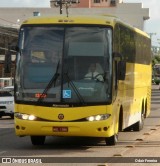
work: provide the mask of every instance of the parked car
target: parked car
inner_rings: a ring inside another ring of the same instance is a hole
[[[12,86],[8,87],[6,87],[2,89],[0,89],[0,118],[3,116],[10,116],[13,120],[14,116],[14,100],[13,91],[14,87]]]

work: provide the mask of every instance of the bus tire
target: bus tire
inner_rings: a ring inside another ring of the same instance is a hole
[[[105,138],[105,141],[107,146],[111,146],[116,145],[116,144],[118,140],[118,134],[114,134],[113,136]]]
[[[31,136],[31,141],[33,145],[43,145],[45,141],[45,136]]]
[[[144,115],[145,114],[141,113],[141,117],[140,121],[139,121],[132,125],[132,130],[135,131],[139,131],[143,129],[144,123]]]

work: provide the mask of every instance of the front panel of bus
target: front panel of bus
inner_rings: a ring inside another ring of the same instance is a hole
[[[23,25],[20,30],[19,43],[19,51],[17,57],[15,84],[15,93],[16,111],[15,115],[16,135],[41,135],[92,136],[106,137],[107,136],[113,135],[113,132],[107,135],[107,130],[110,126],[111,122],[111,109],[107,105],[111,104],[112,98],[111,86],[112,82],[112,31],[110,27],[105,26],[85,25],[56,25]]]

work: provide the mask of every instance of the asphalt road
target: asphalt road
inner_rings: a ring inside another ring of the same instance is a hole
[[[143,163],[143,165],[147,165],[150,158],[155,158],[160,156],[160,97],[160,92],[157,85],[153,85],[152,91],[151,112],[150,116],[145,120],[145,124],[143,130],[139,132],[120,132],[119,137],[118,145],[109,147],[105,145],[104,139],[87,138],[67,137],[46,137],[45,145],[41,146],[34,146],[31,144],[30,137],[19,137],[15,136],[14,127],[14,121],[8,117],[0,119],[0,163],[3,157],[4,162],[8,162],[6,158],[12,159],[14,163],[19,162],[31,162],[30,157],[37,159],[37,162],[43,162],[47,162],[50,164],[43,164],[46,165],[65,165],[81,165],[83,162],[83,165],[106,165],[110,166],[115,165],[124,165],[128,166],[130,165],[139,166],[140,163]],[[158,162],[160,166],[160,159],[157,161],[152,161],[149,165],[155,165],[154,162]],[[141,156],[145,161],[138,160]]]

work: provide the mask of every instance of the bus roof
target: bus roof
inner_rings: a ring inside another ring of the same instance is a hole
[[[58,16],[43,17],[39,16],[41,17],[33,17],[23,22],[23,24],[53,24],[83,24],[113,24],[114,19],[116,19],[116,17],[112,16],[95,16],[97,15],[93,16],[71,16],[67,17],[62,15],[56,15]],[[107,23],[106,21],[107,19]]]
[[[108,25],[114,27],[116,23],[119,23],[138,33],[139,33],[149,38],[149,35],[141,30],[132,26],[127,23],[122,21],[118,18],[116,16],[108,15],[101,15],[85,16],[86,15],[80,16],[69,16],[69,17],[62,15],[57,15],[53,16],[47,16],[43,17],[41,16],[29,18],[29,19],[23,22],[23,25],[28,24],[62,24],[91,24],[104,25]]]

